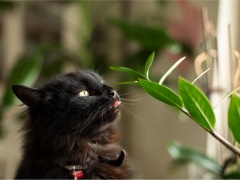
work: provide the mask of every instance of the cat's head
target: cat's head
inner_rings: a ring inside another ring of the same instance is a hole
[[[116,119],[119,113],[118,105],[120,104],[120,97],[114,89],[104,84],[102,79],[95,73],[91,71],[79,71],[59,76],[49,82],[40,88],[39,89],[35,89],[20,85],[14,85],[13,90],[15,94],[24,104],[28,106],[31,119],[31,125],[40,131],[55,131],[57,130],[59,134],[80,133],[83,135],[88,135],[92,133],[112,122]]]

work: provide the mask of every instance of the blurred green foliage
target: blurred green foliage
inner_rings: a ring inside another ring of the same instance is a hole
[[[2,121],[3,115],[8,109],[15,105],[16,99],[11,89],[11,85],[16,84],[23,84],[29,86],[33,86],[38,83],[44,82],[54,76],[63,72],[64,68],[69,64],[78,69],[82,68],[99,70],[97,71],[101,74],[105,74],[109,72],[109,67],[112,61],[111,60],[108,52],[102,50],[101,43],[104,44],[105,39],[108,35],[110,27],[118,29],[122,34],[126,36],[128,42],[134,41],[138,44],[140,48],[132,54],[123,56],[124,60],[121,61],[121,65],[130,67],[138,65],[138,68],[144,68],[144,59],[151,51],[160,52],[166,49],[170,46],[177,46],[185,54],[191,54],[190,47],[186,48],[184,44],[173,39],[168,33],[165,26],[147,25],[134,22],[108,17],[105,24],[103,24],[104,28],[96,29],[95,24],[93,24],[93,13],[92,4],[95,2],[87,1],[76,1],[54,2],[45,2],[52,6],[55,2],[55,5],[64,6],[69,3],[73,3],[79,7],[83,24],[85,28],[84,32],[80,31],[78,36],[82,46],[81,54],[68,52],[61,44],[61,42],[57,35],[52,36],[56,39],[49,39],[52,41],[45,41],[39,37],[46,35],[40,33],[37,28],[26,37],[31,39],[27,40],[32,44],[30,50],[26,51],[16,62],[9,76],[4,89],[3,99],[0,103],[0,129],[3,131]],[[39,2],[31,1],[26,1],[25,4],[26,12],[29,8],[29,13],[43,13],[48,12],[43,9],[47,6],[39,6]],[[21,2],[13,1],[0,1],[0,10],[9,10],[14,11],[15,9]],[[164,3],[157,3],[157,5],[162,6],[166,5],[165,0]],[[48,32],[48,26],[44,27],[44,31]],[[38,23],[49,20],[45,18]],[[44,13],[43,17],[47,15]],[[50,28],[50,35],[52,32]]]
[[[1,1],[0,4],[0,11],[5,10],[7,10],[13,8],[15,4],[13,1]]]

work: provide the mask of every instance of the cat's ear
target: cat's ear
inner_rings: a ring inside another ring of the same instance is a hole
[[[40,90],[31,88],[25,86],[19,85],[13,85],[12,88],[13,91],[16,96],[26,105],[30,107],[31,106],[33,106],[37,104],[41,98],[41,94]]]

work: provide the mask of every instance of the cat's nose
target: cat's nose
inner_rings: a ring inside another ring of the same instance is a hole
[[[112,97],[117,100],[121,99],[120,98],[120,97],[115,89],[113,89],[113,88],[106,85],[104,85],[104,89],[106,90],[107,95]]]
[[[111,89],[109,93],[109,95],[113,97],[114,99],[119,98],[119,96],[116,91],[115,89]]]
[[[108,92],[110,96],[117,100],[121,99],[120,98],[120,97],[115,89],[112,88],[108,90],[110,91]]]

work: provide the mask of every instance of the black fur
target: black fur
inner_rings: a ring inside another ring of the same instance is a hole
[[[119,107],[114,103],[120,100],[119,96],[114,89],[102,83],[102,79],[95,73],[91,71],[80,71],[67,74],[57,77],[39,89],[34,89],[19,85],[14,85],[13,90],[15,94],[22,102],[28,106],[29,119],[26,123],[24,127],[23,157],[16,174],[15,179],[73,179],[71,171],[64,166],[84,166],[83,171],[85,179],[105,178],[110,179],[129,178],[129,170],[125,156],[125,152],[117,143],[119,135],[118,130],[117,121],[119,114]],[[79,92],[83,90],[87,90],[90,96],[80,96]]]

